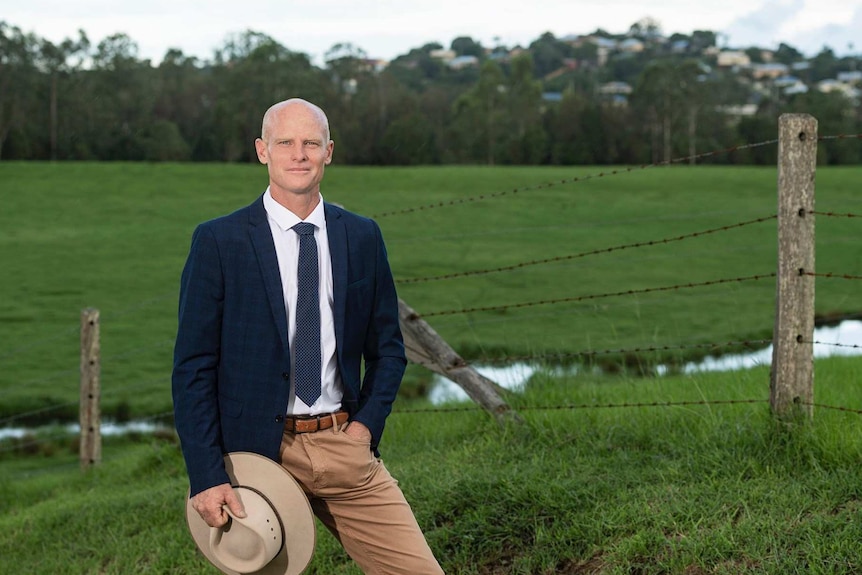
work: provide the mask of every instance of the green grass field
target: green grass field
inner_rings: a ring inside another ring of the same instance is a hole
[[[769,368],[658,377],[633,373],[556,375],[553,362],[533,376],[524,392],[507,396],[526,423],[503,428],[467,404],[432,413],[426,400],[406,394],[395,406],[382,447],[387,465],[399,480],[446,573],[469,575],[544,574],[849,574],[862,572],[862,428],[860,424],[862,359],[835,358],[816,361],[815,400],[820,406],[809,424],[781,425],[769,416]],[[775,169],[699,167],[656,168],[575,182],[571,179],[600,171],[588,168],[434,168],[382,169],[333,167],[326,174],[324,197],[365,215],[379,216],[401,296],[463,355],[478,359],[727,342],[770,337],[774,312],[774,279],[465,313],[443,313],[767,274],[775,271],[776,228],[774,219],[683,241],[580,257],[576,254],[691,234],[776,214]],[[266,186],[261,166],[0,163],[0,421],[15,425],[77,415],[80,312],[86,306],[101,309],[103,406],[108,415],[149,416],[170,411],[170,374],[178,280],[195,224],[250,203]],[[187,482],[173,433],[105,439],[102,464],[86,474],[77,469],[77,438],[57,426],[28,439],[0,442],[0,574],[205,574],[215,572],[195,551],[182,517]],[[817,216],[817,271],[862,276],[857,219]],[[828,168],[817,172],[817,210],[862,214],[858,189],[862,168]],[[851,280],[817,278],[817,312],[823,317],[860,313],[857,284]],[[358,573],[329,534],[321,528],[311,574],[342,575]],[[410,367],[406,388],[416,390],[431,380],[424,368]],[[510,271],[430,281],[425,278],[514,266]],[[606,407],[671,401],[672,406]],[[648,353],[635,359],[648,363],[668,358]],[[519,265],[553,257],[559,262]],[[704,352],[687,348],[681,357]]]
[[[446,573],[454,575],[714,574],[735,575],[763,574],[850,575],[862,571],[862,465],[862,429],[858,414],[818,408],[810,425],[783,427],[770,418],[767,404],[768,368],[648,379],[624,376],[534,377],[524,394],[511,395],[511,402],[525,418],[525,425],[501,428],[476,409],[431,413],[397,406],[388,423],[382,449],[387,466],[398,479]],[[187,486],[180,452],[170,435],[106,440],[103,464],[86,474],[78,470],[74,438],[41,442],[42,454],[28,457],[0,451],[0,572],[21,575],[159,574],[204,575],[216,573],[196,551],[183,521],[183,502]],[[817,360],[817,400],[826,404],[862,409],[858,388],[862,365],[856,358]],[[310,575],[358,575],[333,538],[318,525],[318,543]],[[611,408],[586,406],[653,402],[656,398],[676,402],[764,400],[756,403]]]
[[[326,199],[378,219],[384,232],[400,295],[464,356],[475,359],[719,343],[772,337],[775,279],[733,282],[704,287],[595,298],[591,296],[769,274],[776,266],[776,221],[772,220],[671,243],[571,258],[586,252],[682,236],[771,216],[776,213],[776,170],[768,168],[682,167],[648,169],[577,181],[573,179],[598,173],[599,169],[518,167],[372,168],[334,166],[328,170],[323,189]],[[35,411],[37,417],[73,417],[77,410],[80,311],[88,306],[100,309],[103,400],[106,413],[139,416],[169,411],[169,379],[179,276],[195,224],[248,204],[266,187],[263,166],[228,165],[1,163],[0,168],[0,260],[5,268],[0,276],[0,418]],[[862,275],[859,219],[817,217],[817,271]],[[823,212],[862,213],[862,197],[857,193],[862,168],[829,168],[818,171],[816,206]],[[860,312],[857,281],[817,278],[817,311],[825,316]],[[553,257],[559,261],[498,272],[431,281],[410,280],[508,267]],[[425,386],[429,376],[422,368],[412,368],[404,390]],[[544,301],[587,297],[578,301],[500,308]],[[450,313],[481,307],[499,307],[489,311]],[[682,357],[705,352],[689,348]],[[640,361],[659,360],[646,354]]]

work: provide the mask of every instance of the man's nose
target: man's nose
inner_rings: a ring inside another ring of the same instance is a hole
[[[292,146],[292,159],[297,161],[301,161],[307,159],[307,154],[306,149],[304,145]]]

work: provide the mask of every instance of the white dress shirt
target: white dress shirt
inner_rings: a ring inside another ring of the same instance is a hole
[[[274,242],[283,290],[285,307],[287,314],[291,361],[290,396],[287,413],[293,415],[314,415],[340,410],[343,390],[337,365],[333,310],[333,278],[322,196],[312,213],[304,220],[274,200],[268,187],[263,198]],[[297,286],[297,273],[299,242],[299,235],[291,228],[302,221],[316,225],[314,235],[317,245],[320,282],[321,354],[321,395],[313,405],[307,405],[295,395],[294,367],[295,363],[294,345]]]

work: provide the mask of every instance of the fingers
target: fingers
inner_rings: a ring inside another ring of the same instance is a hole
[[[235,516],[242,518],[246,516],[242,505],[230,485],[226,483],[205,490],[197,494],[191,499],[192,507],[196,510],[207,525],[218,528],[224,526],[228,521],[229,517],[223,508],[226,504]]]
[[[369,429],[362,423],[357,421],[352,421],[345,429],[345,433],[357,439],[366,440],[371,440],[372,435]]]
[[[246,513],[241,502],[233,489],[229,489],[225,495],[225,502],[234,516],[240,518],[246,518]]]

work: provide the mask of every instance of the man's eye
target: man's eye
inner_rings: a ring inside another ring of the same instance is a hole
[[[318,142],[314,141],[309,141],[305,142],[305,145],[311,147],[316,147],[320,144]]]

